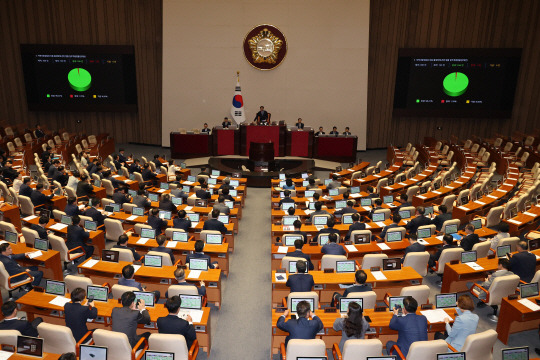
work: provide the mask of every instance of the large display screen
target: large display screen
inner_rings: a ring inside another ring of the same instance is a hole
[[[393,116],[475,117],[488,117],[499,118],[510,117],[512,112],[521,56],[521,49],[400,49],[397,68]]]
[[[21,53],[28,106],[30,110],[61,111],[137,111],[137,98],[134,51],[133,46],[87,45],[34,45],[22,44]]]

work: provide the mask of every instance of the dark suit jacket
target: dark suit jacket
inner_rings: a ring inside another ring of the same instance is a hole
[[[299,129],[303,129],[305,125],[304,123],[299,123],[299,122],[294,125]]]
[[[93,207],[91,207],[84,212],[84,216],[86,216],[90,217],[99,224],[97,225],[100,226],[104,224],[104,221],[105,217],[103,214]]]
[[[302,231],[293,231],[292,234],[302,235],[303,237],[304,243],[305,245],[308,241],[307,233]]]
[[[13,319],[15,320],[3,320],[0,324],[0,330],[18,330],[21,334],[21,335],[34,337],[38,337],[37,329],[32,326],[31,323],[25,320]]]
[[[478,235],[473,233],[462,238],[460,245],[465,251],[471,251],[474,245],[475,244],[479,242],[479,237]]]
[[[78,206],[75,204],[67,204],[65,207],[64,211],[68,216],[81,215],[81,213]]]
[[[290,339],[314,339],[317,333],[325,327],[317,315],[311,321],[305,318],[291,319],[285,322],[285,317],[281,316],[278,320],[276,325],[280,329],[289,333],[285,340],[285,346]]]
[[[321,248],[321,253],[323,254],[336,255],[346,255],[346,252],[344,248],[340,245],[336,243],[330,243],[330,242],[326,244]]]
[[[133,204],[134,204],[138,207],[143,207],[143,208],[152,206],[151,205],[151,203],[149,199],[141,195],[135,195],[137,196],[133,197]]]
[[[297,257],[306,259],[307,263],[308,261],[309,270],[313,270],[314,268],[310,258],[310,255],[305,254],[300,250],[296,250],[292,252],[290,252],[286,255],[289,257]]]
[[[152,250],[150,251],[155,251],[169,254],[172,264],[176,263],[175,262],[175,260],[172,249],[164,246],[159,246],[155,248],[150,249]]]
[[[47,230],[37,224],[31,224],[30,228],[33,230],[37,231],[40,239],[48,239],[48,237]]]
[[[135,346],[139,338],[136,332],[138,324],[146,324],[150,322],[150,316],[147,310],[140,312],[137,310],[132,310],[128,307],[117,307],[112,310],[112,331],[122,332],[126,334],[129,340],[132,347]]]
[[[200,199],[206,200],[211,198],[211,197],[210,193],[205,190],[201,189],[200,189],[195,192],[195,196]]]
[[[289,274],[286,284],[287,287],[290,287],[291,292],[307,292],[312,291],[314,284],[313,276],[310,274],[294,274],[290,275]]]
[[[406,225],[406,229],[409,233],[410,234],[416,234],[418,229],[418,227],[425,225],[430,225],[431,223],[431,219],[425,216],[414,217],[410,222],[409,221]]]
[[[54,194],[49,195],[51,196],[46,196],[46,195],[36,190],[33,190],[31,194],[30,198],[34,206],[38,206],[46,204],[54,197]]]
[[[335,233],[337,236],[339,241],[340,237],[340,231],[334,228],[324,228],[320,230],[317,235],[317,240],[318,238],[318,236],[322,234],[328,234]]]
[[[129,173],[138,172],[140,173],[141,171],[141,167],[138,165],[134,163],[133,163],[129,166],[128,171]]]
[[[158,208],[162,210],[171,211],[171,212],[176,210],[176,206],[170,200],[168,201],[160,201],[159,204]]]
[[[19,191],[19,195],[30,197],[33,190],[31,187],[26,184],[21,184]]]
[[[213,269],[215,268],[211,261],[211,257],[210,256],[203,253],[195,253],[191,254],[187,254],[186,257],[186,264],[188,264],[192,258],[195,259],[208,259],[209,267],[209,268]]]
[[[184,231],[188,232],[188,230],[191,226],[191,220],[190,220],[187,218],[174,218],[173,221],[173,228],[183,229]]]
[[[432,223],[433,224],[436,226],[436,230],[439,231],[441,231],[443,223],[448,220],[452,219],[452,215],[448,213],[442,214],[444,213],[442,213],[433,218]]]
[[[97,316],[97,308],[91,308],[88,306],[84,306],[79,303],[75,303],[69,302],[64,305],[65,316],[65,320],[66,326],[71,329],[74,337],[77,342],[88,332],[87,323],[87,319],[95,319]]]
[[[142,256],[136,252],[134,248],[129,247],[125,246],[121,246],[117,244],[111,247],[114,249],[115,248],[130,250],[132,253],[135,261],[139,261],[140,260]]]
[[[93,187],[91,184],[81,181],[77,184],[77,188],[76,193],[78,197],[89,196],[93,194]]]
[[[55,181],[58,181],[62,186],[66,186],[69,179],[69,175],[61,173],[60,171],[57,171],[53,177],[54,182]]]
[[[520,277],[520,279],[528,283],[531,281],[534,276],[536,269],[536,257],[533,253],[522,251],[524,252],[519,252],[513,255],[510,260],[510,269],[512,272]]]
[[[112,199],[116,204],[120,204],[121,205],[124,203],[128,203],[130,202],[130,198],[129,200],[128,195],[121,192],[115,192],[112,197]]]
[[[366,228],[365,224],[361,222],[357,222],[355,223],[354,223],[349,226],[349,230],[346,236],[345,235],[345,240],[349,240],[351,235],[352,231],[359,230],[365,230]]]
[[[203,226],[203,230],[214,230],[219,231],[223,234],[224,234],[228,231],[227,230],[224,224],[218,220],[216,219],[210,219],[205,221]]]
[[[22,272],[25,272],[25,268],[20,265],[15,261],[21,259],[22,259],[26,256],[23,254],[12,254],[11,257],[5,256],[1,254],[0,255],[0,259],[9,275],[12,276]]]
[[[431,257],[432,261],[438,261],[444,249],[455,248],[458,246],[456,245],[445,245],[443,246],[438,248],[438,249],[435,254],[432,254]]]
[[[81,245],[84,249],[85,244],[85,240],[89,238],[90,233],[86,231],[78,225],[69,225],[67,229],[67,238],[66,245],[68,249],[72,249]]]
[[[399,225],[395,223],[391,223],[393,224],[388,225],[383,228],[383,230],[380,235],[381,239],[384,239],[386,235],[387,231],[393,228],[399,227]]]
[[[142,176],[144,181],[152,180],[156,178],[158,176],[149,169],[144,169],[141,174]]]
[[[343,295],[343,297],[348,297],[346,296],[350,293],[359,292],[363,292],[372,291],[372,287],[371,284],[363,284],[361,285],[355,285],[346,289]]]
[[[59,172],[57,167],[55,166],[50,166],[47,172],[47,177],[49,178],[53,178],[55,177],[57,172]]]
[[[148,216],[148,225],[149,225],[154,229],[155,229],[158,234],[162,232],[165,227],[167,227],[167,221],[158,217],[159,216],[155,216],[151,215],[153,216]]]
[[[172,334],[179,334],[184,336],[189,350],[196,337],[196,333],[193,325],[190,325],[188,321],[180,318],[176,315],[169,314],[168,316],[157,318],[158,331],[159,333]]]
[[[279,205],[280,206],[284,203],[293,203],[295,202],[294,199],[293,199],[289,197],[285,197],[280,200]]]
[[[408,314],[402,317],[394,316],[391,318],[389,326],[391,330],[398,330],[398,337],[397,344],[404,356],[406,357],[412,343],[416,341],[427,341],[427,321],[426,316],[414,314]]]
[[[402,264],[404,261],[404,260],[408,253],[415,252],[424,252],[425,250],[425,246],[417,242],[416,242],[412,244],[411,244],[405,248],[404,252],[404,256],[401,260]]]

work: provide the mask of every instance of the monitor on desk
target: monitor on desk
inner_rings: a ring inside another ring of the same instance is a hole
[[[286,211],[288,211],[289,207],[290,209],[291,207],[296,209],[296,206],[294,202],[283,202],[281,205],[281,210]]]
[[[66,287],[65,282],[61,281],[51,280],[46,280],[46,284],[45,293],[53,295],[61,296],[65,296],[66,292]]]
[[[520,284],[520,297],[522,298],[535,297],[539,295],[539,285],[538,281],[533,283],[524,284]]]
[[[305,197],[308,198],[313,197],[315,193],[315,190],[306,190],[304,194]]]
[[[189,262],[189,269],[192,270],[196,270],[207,271],[209,267],[209,260],[206,258],[201,258],[197,259],[195,258],[191,258]]]
[[[402,241],[402,232],[398,230],[396,231],[388,231],[386,234],[386,242],[395,242]]]
[[[482,223],[481,219],[474,219],[470,221],[470,224],[473,225],[475,230],[482,228]]]
[[[135,190],[129,189],[128,192],[129,195],[133,197],[137,196],[137,191]]]
[[[171,199],[171,200],[173,204],[173,205],[178,206],[183,204],[183,199],[180,197],[174,197],[174,195]]]
[[[133,181],[136,180],[135,174],[129,174],[129,180]]]
[[[301,176],[302,179],[308,179],[309,177],[309,173],[302,173]]]
[[[105,261],[118,263],[119,261],[119,251],[102,249],[102,261]]]
[[[329,242],[329,234],[319,234],[318,237],[318,241],[320,246],[323,246]]]
[[[145,210],[144,208],[140,207],[136,207],[132,209],[132,215],[139,216],[144,216]]]
[[[336,200],[335,203],[335,209],[341,209],[346,207],[347,205],[347,201],[345,200]]]
[[[444,233],[447,234],[451,235],[457,233],[458,229],[458,225],[456,224],[448,224],[450,225],[446,225],[444,229]]]
[[[363,310],[363,299],[361,298],[351,298],[343,297],[339,299],[339,312],[345,315],[348,311],[349,305],[351,303],[357,303]]]
[[[44,251],[48,251],[49,249],[49,240],[45,239],[36,238],[34,241],[34,248],[38,250]]]
[[[435,360],[466,360],[466,357],[465,352],[455,352],[451,353],[445,353],[437,354],[437,359]]]
[[[540,249],[540,238],[536,238],[538,239],[533,239],[529,240],[529,250],[535,250]]]
[[[290,275],[291,274],[297,273],[297,261],[289,261],[288,271]],[[309,266],[306,266],[305,274],[309,272]]]
[[[303,180],[302,183],[302,187],[306,187],[309,186],[309,181],[307,180]]]
[[[158,215],[160,219],[167,220],[171,220],[172,213],[171,211],[161,210],[160,210]]]
[[[351,224],[353,223],[352,214],[344,214],[341,219],[342,224]]]
[[[116,203],[112,203],[109,205],[113,207],[113,212],[120,212],[120,209],[121,205]]]
[[[286,181],[280,181],[278,187],[282,188],[286,186]]]
[[[185,162],[181,162],[180,165],[181,169],[186,169],[187,168],[187,164]]]
[[[214,170],[216,169],[212,170],[211,175],[214,176],[220,176],[221,174],[219,170]]]
[[[309,210],[315,210],[315,202],[309,202],[308,207]]]
[[[224,203],[229,209],[233,209],[234,207],[234,201],[229,200],[225,200]]]
[[[436,294],[435,297],[435,305],[437,309],[452,308],[456,307],[457,305],[457,293],[446,293],[444,294]]]
[[[466,196],[463,196],[459,199],[461,199],[461,205],[465,205],[468,204],[469,200],[469,198],[466,194]]]
[[[517,216],[518,212],[517,207],[514,207],[510,209],[510,218],[513,218]]]
[[[84,222],[84,226],[85,230],[90,231],[96,231],[97,229],[97,223],[96,221],[86,220]]]
[[[402,308],[404,308],[403,303],[404,298],[405,300],[405,296],[392,296],[388,298],[388,302],[389,310],[392,311],[396,308],[396,305]]]
[[[208,180],[208,184],[211,185],[216,185],[217,183],[217,179],[215,178],[209,178]]]
[[[160,189],[167,190],[169,189],[169,184],[165,182],[161,182],[160,185]]]
[[[425,216],[430,215],[434,213],[434,209],[433,206],[426,206],[425,209],[424,214]]]
[[[399,211],[399,215],[400,215],[402,219],[407,219],[411,217],[411,211],[409,210],[401,210]]]
[[[330,189],[328,190],[329,194],[329,196],[338,196],[339,194],[339,189],[335,188],[334,189]]]
[[[421,195],[426,194],[428,190],[428,188],[424,186],[422,186],[421,188],[420,186],[419,193]]]
[[[72,220],[71,216],[65,215],[61,215],[61,223],[70,226],[68,225],[72,225]]]
[[[518,347],[512,348],[502,349],[502,360],[528,360],[529,358],[529,349],[526,345],[526,347]]]
[[[181,303],[180,307],[181,309],[196,310],[202,310],[203,298],[201,295],[192,295],[180,294]]]
[[[356,270],[356,265],[354,260],[346,260],[344,261],[336,261],[336,273],[354,273]]]
[[[394,185],[395,179],[393,178],[388,178],[388,181],[387,186],[391,186]]]
[[[368,244],[371,242],[370,235],[371,234],[355,234],[354,236],[354,240],[355,244]]]
[[[372,221],[375,222],[380,222],[385,220],[385,213],[383,212],[375,212],[377,213],[373,213],[372,217]]]
[[[144,300],[145,304],[145,306],[150,307],[154,307],[154,293],[152,292],[138,291],[133,291],[136,297],[136,303],[140,300]]]
[[[391,195],[387,195],[383,197],[383,203],[386,204],[390,204],[394,202],[394,197]]]
[[[282,221],[283,226],[293,226],[294,221],[299,220],[299,216],[283,216]]]
[[[326,225],[328,221],[328,217],[323,215],[319,215],[321,216],[313,216],[313,225],[317,226],[317,225],[321,226],[322,225]]]
[[[98,179],[94,180],[94,186],[97,187],[101,187],[102,183],[101,184],[101,180],[96,180]]]
[[[286,175],[284,173],[280,173],[279,175],[279,179],[282,180],[286,180]]]
[[[239,180],[231,179],[229,185],[235,187],[239,186],[240,182]]]
[[[200,214],[198,213],[187,213],[187,215],[190,221],[194,223],[198,223],[200,220]]]
[[[477,252],[474,250],[470,251],[465,251],[461,253],[461,263],[476,262],[477,260]]]
[[[372,205],[372,199],[370,198],[361,198],[360,201],[361,206],[364,207],[371,207]]]
[[[361,191],[359,186],[354,186],[350,188],[350,193],[352,194],[356,194],[361,192],[359,191]]]
[[[172,240],[175,241],[184,242],[188,242],[188,234],[187,232],[177,231],[173,231],[172,236]]]
[[[88,345],[80,344],[79,353],[79,360],[107,360],[107,354],[108,348],[103,346]]]
[[[223,223],[224,224],[229,224],[229,215],[219,215],[217,219],[219,221]]]
[[[389,258],[387,259],[383,259],[382,261],[383,265],[382,269],[385,271],[396,270],[400,270],[401,268],[401,259],[399,258]]]
[[[332,181],[332,179],[325,179],[324,182],[325,187],[326,186],[330,184]]]
[[[182,192],[186,193],[190,193],[191,191],[191,187],[188,185],[183,185],[182,188]]]
[[[6,229],[5,234],[5,240],[10,243],[15,244],[18,242],[18,234],[14,232],[8,231]]]
[[[417,231],[417,235],[418,239],[423,239],[431,237],[432,233],[431,235],[432,228],[430,227],[426,227],[428,228],[419,228]]]
[[[152,239],[156,237],[156,230],[154,229],[144,228],[142,229],[141,230],[140,237],[143,238],[147,238]]]
[[[284,241],[284,246],[294,246],[294,242],[297,240],[302,240],[303,242],[303,236],[301,235],[292,235],[286,234],[288,235],[283,237]]]
[[[209,244],[222,244],[223,240],[223,238],[222,234],[206,234],[206,243]]]
[[[95,301],[107,302],[108,300],[108,287],[104,286],[88,285],[87,288],[87,296],[88,298],[93,297]]]
[[[150,193],[149,192],[148,197],[151,202],[155,202],[159,201],[159,195],[154,193]]]
[[[159,255],[150,255],[146,254],[144,257],[144,266],[160,268],[162,267],[162,257]]]
[[[43,357],[43,344],[44,338],[39,338],[19,335],[17,338],[17,342],[16,351],[17,355],[25,355],[35,357]]]
[[[232,197],[237,197],[238,195],[238,191],[233,189],[230,189],[229,191],[229,195]]]
[[[328,360],[327,356],[317,356],[313,357],[307,356],[300,356],[295,359],[297,360]]]
[[[511,245],[503,245],[501,246],[497,246],[497,258],[506,257],[506,254],[511,253]]]
[[[305,301],[309,303],[311,312],[312,311],[315,311],[314,303],[314,299],[312,298],[291,298],[290,303],[291,303],[291,307],[290,311],[291,313],[295,313],[298,311],[296,310],[298,303],[300,303],[301,301]]]
[[[187,180],[187,181],[195,183],[193,182],[196,182],[196,177],[193,175],[188,175]]]

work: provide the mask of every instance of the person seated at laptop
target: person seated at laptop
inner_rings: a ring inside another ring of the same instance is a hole
[[[335,174],[333,174],[332,177],[332,182],[331,182],[325,187],[328,189],[336,189],[342,186],[341,182],[337,179],[339,179],[339,176]]]
[[[316,183],[315,178],[311,177],[308,179],[308,185],[306,186],[306,190],[311,190],[320,188],[316,185]]]
[[[349,229],[347,235],[346,235],[344,240],[347,241],[349,240],[353,231],[358,230],[365,230],[366,228],[365,224],[361,222],[360,221],[360,215],[357,213],[354,214],[353,213],[351,217],[353,221],[353,222],[349,227]]]
[[[276,325],[279,329],[289,333],[285,340],[285,346],[287,346],[289,339],[315,339],[316,335],[322,330],[324,326],[320,318],[311,311],[310,304],[306,301],[300,301],[297,305],[296,309],[297,311],[297,318],[293,319],[285,320],[289,314],[289,309],[286,310],[279,318]],[[308,320],[310,316],[313,320]]]
[[[164,163],[162,163],[158,154],[155,154],[153,158],[153,162],[157,170],[161,170],[161,167],[165,167],[163,168],[168,169],[168,165]]]
[[[175,279],[177,283],[173,285],[188,286],[195,286],[195,283],[190,283],[186,281],[185,277],[185,270],[182,268],[176,268],[174,272]],[[198,293],[198,294],[202,296],[206,295],[206,289],[204,281],[200,281],[199,283],[199,287],[197,287]],[[168,299],[168,295],[166,292],[166,296]]]
[[[517,252],[513,256],[508,252],[507,256],[510,260],[510,268],[514,273],[520,277],[520,279],[527,283],[530,283],[536,271],[536,256],[532,253],[528,252],[528,243],[525,241],[519,241],[516,247]]]
[[[100,198],[91,198],[89,201],[88,206],[84,212],[84,216],[87,216],[92,218],[92,220],[97,222],[98,227],[103,225],[105,217],[100,211],[96,209],[96,206],[99,206],[100,202]]]
[[[24,177],[22,181],[23,181],[19,189],[19,195],[30,197],[33,190],[30,186],[31,180],[31,178],[29,177]]]
[[[439,214],[435,217],[434,214],[430,214],[431,222],[432,224],[436,226],[436,231],[441,231],[443,225],[445,221],[452,219],[452,215],[449,213],[447,213],[447,209],[446,205],[441,205],[437,208],[439,209]]]
[[[119,236],[117,244],[113,245],[111,249],[124,249],[129,250],[132,252],[134,260],[138,262],[141,258],[141,255],[137,253],[133,247],[129,247],[127,246],[129,237],[125,234],[123,234]]]
[[[404,251],[404,255],[402,259],[401,258],[401,263],[403,263],[407,254],[414,252],[424,252],[425,250],[425,245],[418,243],[418,239],[416,234],[410,234],[409,237],[409,246],[406,247]]]
[[[233,188],[230,184],[230,178],[228,177],[226,177],[223,181],[219,188],[219,190],[223,191],[225,189],[233,189]]]
[[[67,238],[66,245],[69,250],[79,247],[79,246],[83,248],[85,255],[85,259],[90,258],[94,252],[94,246],[90,245],[86,245],[85,240],[89,239],[90,233],[80,226],[80,216],[76,215],[72,217],[72,224],[67,227]]]
[[[399,212],[400,209],[406,207],[412,206],[412,205],[408,200],[408,195],[405,193],[404,193],[399,196],[398,200],[399,202],[401,204],[394,209],[394,212]]]
[[[348,200],[346,204],[347,204],[347,206],[341,209],[334,212],[334,217],[335,215],[352,214],[357,213],[357,210],[353,208],[354,204],[354,201],[350,200]]]
[[[36,186],[35,190],[33,190],[30,197],[32,204],[36,207],[40,206],[49,205],[51,200],[54,198],[54,186],[50,186],[51,193],[48,197],[47,195],[43,194],[44,189],[44,185],[42,183],[38,183]]]
[[[151,181],[155,184],[156,183],[157,175],[156,173],[151,170],[149,163],[145,163],[143,166],[142,172],[141,174],[143,178],[143,181]]]
[[[230,213],[230,208],[223,202],[225,202],[225,198],[223,195],[219,195],[217,200],[218,200],[216,204],[213,205],[213,209],[217,209],[220,213],[220,214],[229,215]]]
[[[131,201],[131,197],[128,193],[128,191],[127,187],[120,187],[117,191],[113,193],[112,199],[115,203],[120,205],[121,206],[125,203],[130,203]]]
[[[231,196],[230,193],[229,189],[226,188],[222,190],[222,196],[224,196],[225,200],[234,201],[235,201],[234,197]]]
[[[497,233],[491,240],[491,244],[490,249],[496,250],[500,240],[510,237],[509,231],[509,227],[508,223],[504,222],[500,222],[500,223],[497,227]],[[490,250],[490,255],[494,253]]]
[[[291,233],[294,234],[302,235],[304,243],[305,244],[307,244],[308,240],[307,232],[301,231],[302,224],[300,220],[295,220],[293,223],[294,231]],[[292,209],[291,207],[290,209]]]
[[[140,291],[146,291],[146,286],[143,286],[141,283],[134,280],[135,269],[134,269],[133,265],[129,264],[122,268],[122,276],[118,280],[118,284],[123,286],[127,286],[136,288]],[[160,297],[160,292],[161,291],[157,290],[153,292],[155,297],[155,301],[158,301]]]
[[[38,219],[38,224],[31,224],[30,228],[33,230],[37,231],[38,235],[40,239],[48,239],[48,235],[49,231],[44,227],[49,223],[49,218],[46,216],[40,216],[39,221]]]
[[[457,303],[456,316],[452,325],[448,323],[452,320],[448,317],[444,318],[446,330],[444,334],[436,331],[434,338],[435,340],[442,339],[444,340],[458,351],[462,351],[461,350],[467,337],[472,334],[476,333],[479,320],[479,316],[473,313],[474,309],[474,303],[469,295],[462,295],[458,298]]]
[[[58,169],[58,171],[54,174],[53,181],[57,181],[62,186],[66,186],[69,179],[69,175],[68,175],[64,166],[59,166]]]
[[[64,304],[65,323],[67,327],[71,329],[74,338],[76,342],[79,342],[88,331],[87,323],[87,319],[96,319],[98,314],[97,308],[94,305],[94,301],[87,301],[85,305],[82,304],[86,297],[86,290],[77,286],[70,294],[71,302]]]
[[[17,316],[18,309],[17,304],[13,301],[7,301],[1,306],[1,310],[4,318],[4,320],[0,322],[0,330],[16,330],[20,332],[24,336],[38,337],[37,326],[44,320],[40,317],[36,317],[31,323],[29,321],[20,319]]]
[[[210,192],[207,191],[208,187],[209,186],[205,183],[201,183],[200,185],[200,189],[195,192],[195,196],[200,199],[205,200],[211,199],[211,195]]]
[[[314,269],[314,265],[312,264],[310,255],[302,253],[302,249],[304,244],[304,240],[298,239],[294,241],[295,251],[287,253],[288,258],[289,257],[295,257],[304,258],[308,263],[309,270],[313,270]]]
[[[295,207],[289,207],[287,210],[288,215],[290,216],[294,216],[296,212],[296,211]]]
[[[386,345],[387,354],[391,355],[392,353],[391,349],[395,345],[397,345],[404,356],[407,356],[410,346],[416,341],[427,341],[427,318],[423,315],[417,315],[416,313],[418,305],[417,301],[411,296],[406,296],[403,301],[403,307],[402,311],[404,316],[398,316],[398,309],[394,308],[392,317],[389,324],[390,329],[398,331],[398,337],[397,342],[393,341],[388,341]]]
[[[289,190],[285,190],[284,193],[284,197],[280,200],[279,204],[280,208],[284,203],[290,203],[294,204],[296,202],[290,197],[291,195],[291,191]]]
[[[392,215],[392,220],[393,220],[392,224],[385,226],[382,231],[380,235],[381,240],[382,239],[385,239],[385,237],[388,231],[389,230],[393,228],[399,227],[399,224],[401,220],[401,216],[396,212],[395,211]]]
[[[309,222],[313,223],[313,217],[319,215],[330,215],[330,213],[326,210],[322,210],[322,207],[323,203],[319,201],[316,201],[314,205],[315,209],[315,211],[310,214]]]
[[[408,222],[405,227],[409,234],[416,234],[418,229],[418,227],[425,225],[430,225],[431,223],[431,219],[425,216],[425,209],[423,206],[419,206],[416,208],[416,212],[415,217]]]
[[[285,181],[285,185],[282,186],[282,189],[285,190],[295,190],[295,185],[291,178],[287,178]]]
[[[218,263],[216,262],[211,263],[211,257],[203,252],[205,244],[203,240],[197,240],[194,246],[194,250],[195,250],[193,254],[187,254],[186,257],[186,265],[189,264],[190,260],[193,259],[208,259],[209,268],[214,269],[218,269],[219,267]]]
[[[375,194],[375,188],[371,186],[368,186],[366,190],[367,190],[368,196],[368,198],[372,199],[379,198],[379,196],[376,192]],[[381,203],[382,205],[382,202]]]
[[[357,270],[355,273],[355,284],[344,291],[343,295],[339,294],[338,292],[334,292],[331,303],[332,307],[336,306],[339,302],[339,298],[346,297],[350,293],[359,292],[363,292],[372,291],[372,285],[368,283],[366,285],[367,275],[364,270]]]
[[[193,321],[190,315],[186,315],[186,320],[178,316],[181,304],[181,298],[176,295],[167,299],[165,303],[165,307],[168,311],[168,315],[157,319],[158,332],[165,334],[176,334],[184,336],[188,351],[196,339],[196,332],[192,322]]]
[[[329,234],[329,242],[326,244],[321,248],[321,253],[323,254],[336,255],[346,255],[346,251],[345,250],[342,246],[337,243],[338,239],[338,234],[334,233]]]
[[[65,207],[64,211],[66,215],[71,216],[78,215],[82,215],[82,213],[79,208],[77,202],[77,198],[75,197],[68,197],[66,206]]]
[[[339,235],[339,231],[338,229],[334,229],[335,222],[334,219],[330,218],[328,218],[327,221],[327,227],[320,230],[317,235],[318,236],[322,234],[328,234],[335,233],[338,237]]]
[[[307,292],[312,291],[314,284],[313,276],[306,273],[307,263],[303,260],[297,260],[296,263],[297,274],[290,274],[287,279],[286,286],[290,288],[292,292]]]
[[[222,235],[227,233],[227,229],[225,225],[220,221],[216,218],[218,218],[220,213],[218,209],[213,209],[211,213],[211,217],[213,217],[205,221],[203,226],[203,230],[211,230],[220,231]]]
[[[466,235],[464,236],[460,242],[460,246],[466,251],[470,251],[476,243],[480,242],[479,237],[478,235],[474,233],[475,229],[474,225],[469,223],[469,224],[465,225],[465,229],[464,230]]]
[[[169,194],[163,194],[159,202],[158,208],[162,210],[168,211],[175,212],[177,208],[176,207],[172,202]]]
[[[348,311],[346,317],[337,317],[334,322],[333,327],[334,331],[342,331],[342,336],[339,345],[340,350],[343,351],[343,347],[346,341],[350,339],[364,339],[365,333],[370,327],[368,322],[363,316],[363,309],[357,302],[350,302],[348,306]]]
[[[140,165],[140,160],[138,159],[134,159],[132,164],[129,166],[128,171],[131,174],[135,172],[139,172],[142,176],[142,169]]]
[[[169,255],[171,260],[172,264],[175,264],[175,257],[174,257],[172,249],[165,246],[164,245],[166,241],[166,236],[164,235],[159,235],[156,237],[156,241],[159,247],[151,248],[150,251],[155,251],[165,253]]]
[[[94,196],[94,193],[93,186],[90,182],[90,178],[85,174],[80,175],[80,180],[77,185],[76,193],[77,197],[82,198]]]
[[[137,333],[138,324],[149,324],[151,319],[148,311],[146,308],[144,300],[136,301],[136,296],[133,291],[128,291],[123,293],[121,299],[122,307],[114,307],[111,314],[112,324],[112,331],[121,332],[126,334],[132,348],[136,345],[141,338],[147,338],[150,336],[150,332],[145,332],[139,335]]]
[[[163,231],[167,226],[167,220],[159,218],[159,212],[160,210],[156,208],[152,208],[149,212],[147,223],[149,225],[154,229],[155,229],[157,234],[159,234],[163,232]]]
[[[183,229],[186,233],[190,229],[192,225],[191,221],[188,217],[187,219],[187,214],[185,210],[179,210],[177,214],[173,220],[173,228],[179,229]]]
[[[369,219],[372,219],[375,212],[377,210],[383,209],[382,204],[382,200],[379,198],[378,198],[373,201],[373,206],[370,211],[368,215]]]
[[[336,126],[333,126],[332,131],[328,134],[333,135],[337,135],[335,136],[339,135],[339,131],[338,131]]]
[[[486,290],[490,290],[489,289],[494,279],[501,276],[511,275],[515,274],[510,270],[510,261],[506,258],[499,258],[498,263],[497,270],[494,272],[488,275],[480,285],[480,286]],[[480,289],[476,288],[480,292],[477,298],[484,300],[486,299],[487,294]],[[483,302],[479,302],[478,308],[482,308],[488,306]],[[467,287],[471,288],[473,284],[468,282]]]
[[[453,236],[449,234],[445,234],[442,239],[443,243],[443,245],[438,247],[437,251],[433,254],[430,255],[430,258],[428,263],[430,267],[434,267],[436,263],[439,259],[441,255],[443,250],[450,248],[455,248],[459,246],[455,243]]]

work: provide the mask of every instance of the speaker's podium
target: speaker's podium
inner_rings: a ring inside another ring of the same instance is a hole
[[[285,124],[280,122],[279,125],[242,125],[240,126],[241,146],[240,153],[245,156],[249,156],[251,143],[272,143],[274,148],[274,154],[281,157],[285,156],[286,128]]]
[[[261,172],[274,171],[275,166],[274,161],[275,152],[274,151],[274,144],[271,142],[259,143],[251,142],[249,145],[249,168],[250,168],[257,172]]]

